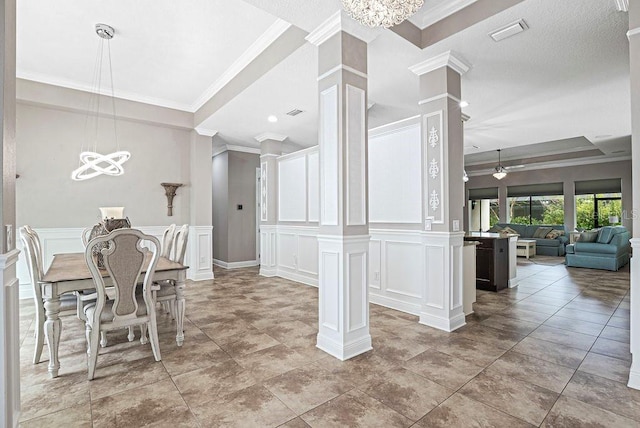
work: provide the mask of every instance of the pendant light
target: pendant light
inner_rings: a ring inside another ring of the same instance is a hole
[[[94,92],[91,96],[87,113],[87,119],[85,125],[85,140],[81,147],[79,166],[71,173],[71,178],[76,181],[82,181],[102,175],[118,176],[124,173],[123,165],[131,156],[129,152],[120,149],[117,137],[115,102],[111,58],[110,41],[116,33],[112,26],[104,24],[95,24],[95,32],[100,38],[100,44],[98,50],[94,72]],[[100,108],[103,58],[105,54],[105,44],[107,48],[106,51],[111,89],[110,95],[112,108],[113,132],[113,146],[116,150],[110,154],[102,155],[98,150],[98,127],[100,119]],[[90,117],[93,113],[94,122],[93,137],[89,137]]]
[[[500,156],[501,149],[497,150],[499,156],[499,160],[498,165],[495,169],[495,171],[492,176],[499,180],[504,179],[502,178],[506,177],[507,173],[506,169],[501,165],[501,160]]]

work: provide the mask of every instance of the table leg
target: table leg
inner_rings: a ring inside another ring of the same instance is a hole
[[[176,308],[177,312],[176,315],[177,333],[176,338],[176,342],[178,346],[182,346],[184,339],[184,332],[183,325],[184,327],[185,304],[184,292],[185,284],[183,280],[177,282],[175,287],[176,293]]]
[[[62,325],[60,318],[59,320],[60,302],[59,296],[56,293],[52,293],[52,297],[46,298],[44,303],[46,319],[44,327],[49,353],[49,361],[48,370],[50,378],[53,378],[57,377],[60,366],[58,355],[59,344],[60,340]]]

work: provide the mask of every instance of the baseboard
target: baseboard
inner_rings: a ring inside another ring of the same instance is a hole
[[[418,305],[379,295],[372,293],[371,289],[370,287],[369,297],[369,301],[374,304],[382,306],[414,315],[419,316],[420,314],[420,305]]]
[[[258,260],[253,260],[237,262],[226,262],[217,259],[213,259],[213,265],[226,269],[236,269],[250,267],[258,266],[259,264]]]
[[[316,347],[333,356],[342,361],[347,360],[356,356],[372,350],[372,342],[370,334],[366,334],[366,336],[359,338],[361,339],[344,344],[336,342],[330,338],[318,333]]]
[[[283,278],[297,282],[316,287],[318,287],[318,279],[295,273],[278,269],[276,275]]]
[[[420,318],[419,323],[438,329],[449,332],[451,332],[465,325],[466,323],[465,317],[464,313],[449,319],[441,318],[424,312],[420,313]]]

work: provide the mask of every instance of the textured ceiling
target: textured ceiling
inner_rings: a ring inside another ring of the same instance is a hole
[[[627,14],[616,11],[614,0],[527,0],[423,50],[388,30],[375,31],[369,44],[369,101],[375,105],[369,110],[369,124],[371,128],[418,114],[418,79],[407,67],[451,49],[472,66],[462,79],[463,98],[471,104],[463,110],[472,118],[465,123],[465,153],[469,156],[478,153],[529,145],[528,154],[547,147],[537,143],[564,141],[583,137],[608,156],[630,155],[629,76]],[[75,87],[89,86],[97,41],[92,29],[95,21],[112,24],[119,34],[113,43],[116,92],[119,96],[193,111],[194,103],[238,62],[279,18],[308,33],[341,8],[339,0],[289,0],[197,0],[187,3],[166,0],[89,4],[80,0],[63,0],[52,3],[39,0],[18,3],[18,77]],[[197,126],[217,131],[222,139],[235,144],[257,147],[256,136],[269,131],[288,136],[290,142],[302,148],[317,144],[317,49],[307,43],[275,66],[256,74],[256,79]],[[468,4],[471,0],[428,0],[411,22],[422,28],[438,13]],[[522,17],[530,29],[496,44],[487,34]],[[291,118],[283,114],[296,107],[305,113]],[[273,113],[281,119],[274,125],[265,120]],[[557,143],[558,150],[574,150]]]

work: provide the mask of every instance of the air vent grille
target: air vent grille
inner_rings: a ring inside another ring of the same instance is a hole
[[[489,34],[492,39],[497,42],[503,40],[507,38],[515,35],[528,29],[528,26],[523,19],[519,20],[496,30]]]
[[[303,111],[298,109],[294,109],[286,113],[287,115],[292,116],[296,116],[302,113],[303,113]]]

